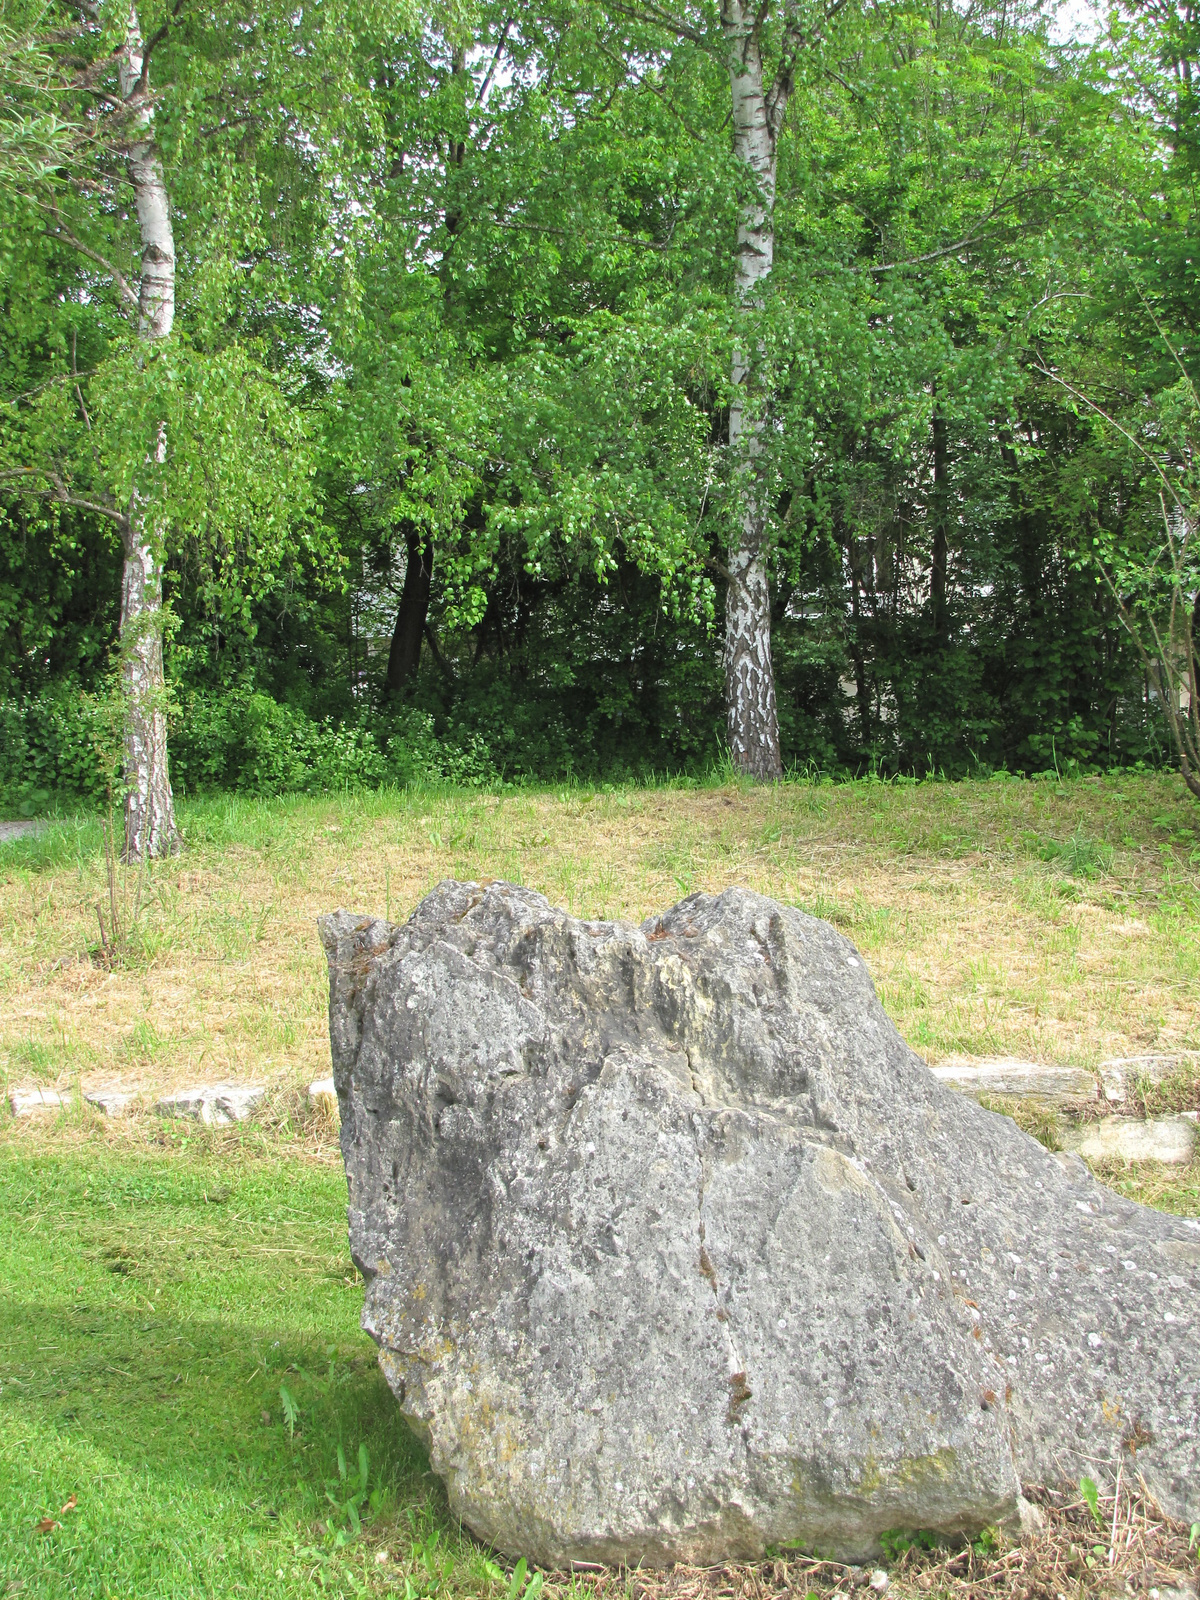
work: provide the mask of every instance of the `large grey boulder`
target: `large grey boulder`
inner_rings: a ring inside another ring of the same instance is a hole
[[[1013,1124],[941,1084],[889,1023],[856,950],[828,925],[741,889],[691,898],[642,926],[578,921],[512,884],[441,884],[402,927],[340,912],[320,922],[331,973],[330,1027],[354,1257],[368,1283],[362,1324],[379,1343],[382,1368],[465,1524],[506,1552],[557,1566],[572,1559],[651,1564],[758,1556],[767,1544],[794,1540],[847,1559],[869,1557],[890,1528],[967,1531],[1020,1514],[1020,1483],[1062,1479],[1136,1449],[1136,1466],[1169,1513],[1200,1518],[1200,1340],[1196,1335],[1200,1226],[1128,1203],[1095,1182],[1077,1156],[1054,1156]]]

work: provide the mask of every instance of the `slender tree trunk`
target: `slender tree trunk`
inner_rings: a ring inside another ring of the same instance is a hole
[[[406,531],[407,566],[390,649],[385,685],[387,698],[398,698],[416,671],[427,620],[430,597],[433,560],[433,542],[427,535],[423,541],[417,529],[411,528]]]
[[[841,518],[835,514],[835,536],[846,545],[851,589],[851,658],[855,675],[856,698],[860,722],[860,738],[864,752],[869,749],[872,735],[872,722],[870,694],[862,645],[861,590],[861,553],[854,535],[846,533],[841,526]]]
[[[949,534],[948,446],[946,419],[935,400],[932,418],[933,482],[932,504],[933,524],[930,581],[931,618],[935,642],[943,647],[948,639],[947,589]]]
[[[739,491],[738,523],[729,551],[724,664],[728,743],[736,771],[767,782],[782,777],[775,683],[772,662],[767,536],[767,490],[763,444],[764,420],[753,394],[756,352],[739,340],[733,351],[729,437]],[[736,292],[739,305],[750,308],[762,304],[762,290],[773,266],[777,138],[789,85],[777,81],[769,95],[764,91],[762,56],[754,9],[746,0],[723,0],[721,16],[731,80],[735,155],[747,168],[748,187],[738,226]]]
[[[162,569],[135,490],[124,532],[124,566],[120,630],[126,698],[125,767],[125,855],[130,859],[168,855],[179,849],[168,766],[162,636]],[[126,163],[134,190],[142,250],[139,296],[139,335],[147,341],[168,338],[173,324],[175,288],[175,251],[162,163],[153,134],[152,114],[147,107],[135,113]],[[125,48],[120,64],[120,88],[126,103],[144,96],[142,39],[137,11],[130,6]],[[166,460],[166,423],[160,424],[155,453],[159,464]]]

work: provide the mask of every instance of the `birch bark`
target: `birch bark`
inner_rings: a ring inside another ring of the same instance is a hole
[[[775,685],[771,655],[771,623],[767,552],[767,492],[763,444],[765,423],[760,406],[755,406],[756,351],[739,339],[733,350],[729,437],[739,491],[737,521],[729,552],[724,663],[728,743],[736,771],[767,782],[782,777]],[[734,149],[750,180],[738,223],[736,293],[740,307],[761,306],[763,287],[773,267],[777,140],[790,88],[790,75],[782,69],[769,93],[764,90],[759,16],[745,0],[722,0],[721,17],[731,84]]]
[[[120,628],[125,696],[125,856],[131,860],[172,854],[179,849],[168,766],[163,658],[162,567],[135,488],[123,528],[124,563]],[[140,337],[148,341],[168,338],[173,326],[175,291],[175,248],[161,157],[153,134],[153,113],[146,101],[143,43],[137,11],[131,4],[119,70],[121,97],[131,108],[131,137],[126,150],[127,169],[134,190],[141,245],[138,323]],[[166,426],[161,423],[156,444],[156,458],[161,465],[166,453]]]

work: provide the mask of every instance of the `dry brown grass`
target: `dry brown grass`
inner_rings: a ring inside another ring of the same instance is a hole
[[[990,1554],[971,1547],[908,1550],[892,1567],[887,1593],[899,1600],[952,1596],[957,1600],[1078,1600],[1106,1596],[1135,1597],[1157,1591],[1163,1600],[1180,1588],[1194,1596],[1198,1568],[1194,1549],[1189,1552],[1189,1530],[1164,1518],[1135,1479],[1132,1492],[1123,1479],[1100,1493],[1101,1526],[1097,1525],[1077,1491],[1026,1490],[1044,1517],[1044,1530],[1025,1542],[1009,1542],[999,1535]],[[587,1595],[599,1600],[743,1600],[805,1600],[806,1595],[874,1598],[868,1570],[782,1551],[772,1562],[699,1569],[679,1566],[664,1574],[603,1573],[581,1580],[564,1575],[547,1583],[544,1591],[553,1596]]]
[[[831,919],[864,951],[885,1004],[908,1040],[932,1062],[950,1053],[1005,1054],[1093,1065],[1107,1055],[1200,1048],[1200,853],[1194,846],[1195,809],[1172,779],[1148,776],[1053,784],[977,782],[912,786],[789,784],[772,789],[711,788],[492,794],[384,794],[273,802],[228,801],[184,807],[187,853],[151,869],[129,959],[108,971],[94,959],[97,903],[105,893],[98,835],[0,854],[0,1059],[8,1086],[117,1084],[151,1094],[201,1078],[295,1085],[328,1072],[324,963],[313,924],[318,912],[339,905],[401,918],[444,876],[516,878],[579,913],[639,920],[692,891],[742,883]],[[1042,858],[1077,841],[1073,857]]]

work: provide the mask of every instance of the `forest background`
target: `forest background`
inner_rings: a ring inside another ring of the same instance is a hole
[[[1198,107],[1200,24],[1192,5],[1159,0],[1112,12],[1081,44],[1040,4],[930,0],[627,0],[146,1],[4,0],[0,20],[0,805],[26,815],[68,799],[99,800],[167,740],[175,790],[271,792],[419,779],[628,778],[719,763],[762,777],[794,765],[824,772],[1083,771],[1173,760],[1171,714],[1194,693]],[[1179,690],[1152,646],[1182,607],[1186,658]],[[758,669],[774,701],[738,712],[737,673]],[[174,842],[147,813],[128,822],[151,853]]]

